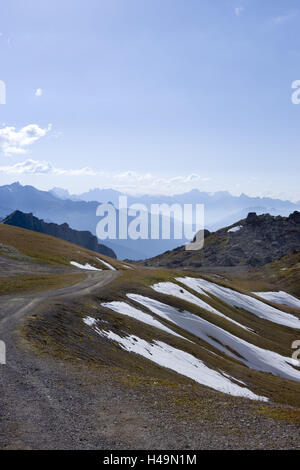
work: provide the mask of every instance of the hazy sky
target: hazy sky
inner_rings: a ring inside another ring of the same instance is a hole
[[[296,0],[12,0],[1,2],[0,31],[0,78],[6,85],[6,105],[0,105],[0,185],[17,181],[42,188],[65,187],[76,193],[95,187],[112,187],[141,192],[182,192],[195,187],[205,191],[228,190],[235,194],[272,195],[300,200],[299,172],[300,168],[300,105],[291,104],[292,82],[300,78],[300,3]]]

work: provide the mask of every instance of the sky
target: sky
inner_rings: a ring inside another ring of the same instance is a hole
[[[109,187],[133,193],[177,194],[194,188],[211,192],[228,189],[231,193],[279,197],[283,199],[300,200],[299,172],[300,168],[300,106],[292,103],[292,83],[300,79],[300,4],[298,0],[12,0],[2,3],[0,21],[0,102],[5,84],[7,104],[0,104],[0,185],[17,181],[44,189],[63,187],[76,194],[97,187]]]

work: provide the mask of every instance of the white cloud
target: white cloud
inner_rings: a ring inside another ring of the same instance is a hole
[[[7,126],[0,129],[0,149],[6,156],[10,156],[14,154],[26,154],[28,151],[28,147],[46,135],[51,129],[51,124],[49,124],[47,128],[41,128],[36,124],[30,124],[18,130],[14,127]]]
[[[122,181],[128,181],[126,182],[133,181],[139,181],[137,182],[145,181],[149,181],[153,178],[151,174],[140,174],[136,172],[132,171],[126,171],[126,172],[113,175],[112,174],[113,178]]]
[[[100,171],[96,171],[92,169],[89,167],[85,167],[80,169],[74,170],[61,170],[63,171],[67,174],[69,174],[75,176],[85,175],[86,176],[95,176],[104,174]]]
[[[41,97],[43,93],[43,90],[40,88],[38,88],[35,92],[35,96],[37,97]]]
[[[277,24],[281,24],[291,20],[296,16],[295,12],[290,12],[283,15],[273,18],[273,23]]]
[[[41,162],[29,159],[28,160],[9,166],[1,166],[0,171],[9,174],[45,174],[54,173],[54,169],[49,162]]]
[[[174,187],[178,185],[185,185],[194,184],[198,182],[202,182],[210,180],[209,178],[205,178],[198,174],[193,174],[182,176],[178,176],[167,178],[158,178],[154,176],[149,173],[142,174],[132,171],[128,171],[119,174],[107,175],[107,177],[113,178],[123,184],[129,185],[130,184],[134,185],[139,183],[143,184],[143,183],[153,187],[161,186],[166,187]]]
[[[241,16],[242,12],[244,11],[244,7],[242,6],[238,6],[240,7],[236,7],[234,10],[234,12],[237,17]]]
[[[14,174],[23,175],[29,175],[36,174],[58,176],[74,176],[97,177],[98,185],[102,187],[108,187],[136,193],[137,192],[144,193],[146,189],[149,192],[165,192],[169,193],[193,189],[199,187],[199,184],[210,181],[210,178],[206,178],[196,173],[188,175],[165,178],[159,178],[148,173],[143,174],[132,171],[126,171],[122,173],[115,173],[105,172],[101,170],[95,170],[89,167],[77,169],[68,169],[56,167],[47,161],[41,161],[30,159],[12,165],[0,166],[0,172],[10,175]]]
[[[44,161],[39,161],[31,159],[28,159],[24,161],[14,164],[15,165],[0,166],[0,171],[9,174],[37,174],[60,175],[68,175],[79,176],[83,175],[88,176],[93,176],[100,175],[102,172],[94,172],[91,168],[87,167],[81,169],[69,170],[54,167],[50,162]]]
[[[160,185],[168,186],[181,185],[187,185],[211,180],[209,179],[211,178],[205,178],[200,175],[196,174],[191,174],[189,175],[172,177],[170,178],[165,178],[155,179],[151,182],[153,186]]]

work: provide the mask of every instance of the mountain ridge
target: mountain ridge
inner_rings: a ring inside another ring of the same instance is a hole
[[[66,223],[60,225],[53,223],[48,223],[36,217],[31,213],[24,213],[18,210],[16,210],[2,221],[3,224],[17,227],[53,236],[61,239],[67,241],[112,258],[116,258],[116,255],[113,250],[106,246],[98,243],[98,239],[88,231],[78,231],[73,229]]]
[[[247,218],[212,233],[207,232],[205,237],[204,246],[200,251],[186,251],[184,246],[178,248],[174,250],[165,252],[161,255],[144,261],[142,264],[146,266],[164,267],[171,268],[177,267],[184,268],[248,266],[257,267],[277,261],[286,255],[296,253],[300,251],[300,212],[294,211],[289,217],[271,216],[270,214],[258,215],[254,212],[248,214]]]

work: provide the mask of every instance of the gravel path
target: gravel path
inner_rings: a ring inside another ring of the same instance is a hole
[[[53,364],[51,369],[47,367],[47,361],[41,361],[36,357],[20,348],[16,339],[15,330],[20,321],[38,310],[39,303],[55,299],[75,299],[90,294],[94,291],[100,289],[117,277],[119,273],[110,271],[89,272],[85,281],[77,285],[54,291],[48,291],[32,295],[18,296],[4,296],[0,298],[0,339],[6,343],[7,353],[7,365],[1,365],[0,382],[0,447],[5,448],[38,449],[49,448],[82,448],[82,435],[87,433],[84,424],[84,420],[78,420],[78,412],[82,407],[72,400],[72,389],[68,391],[68,371],[63,367]],[[95,436],[94,441],[91,435],[89,447],[98,448],[114,448],[114,442]],[[62,397],[58,394],[63,382]]]

